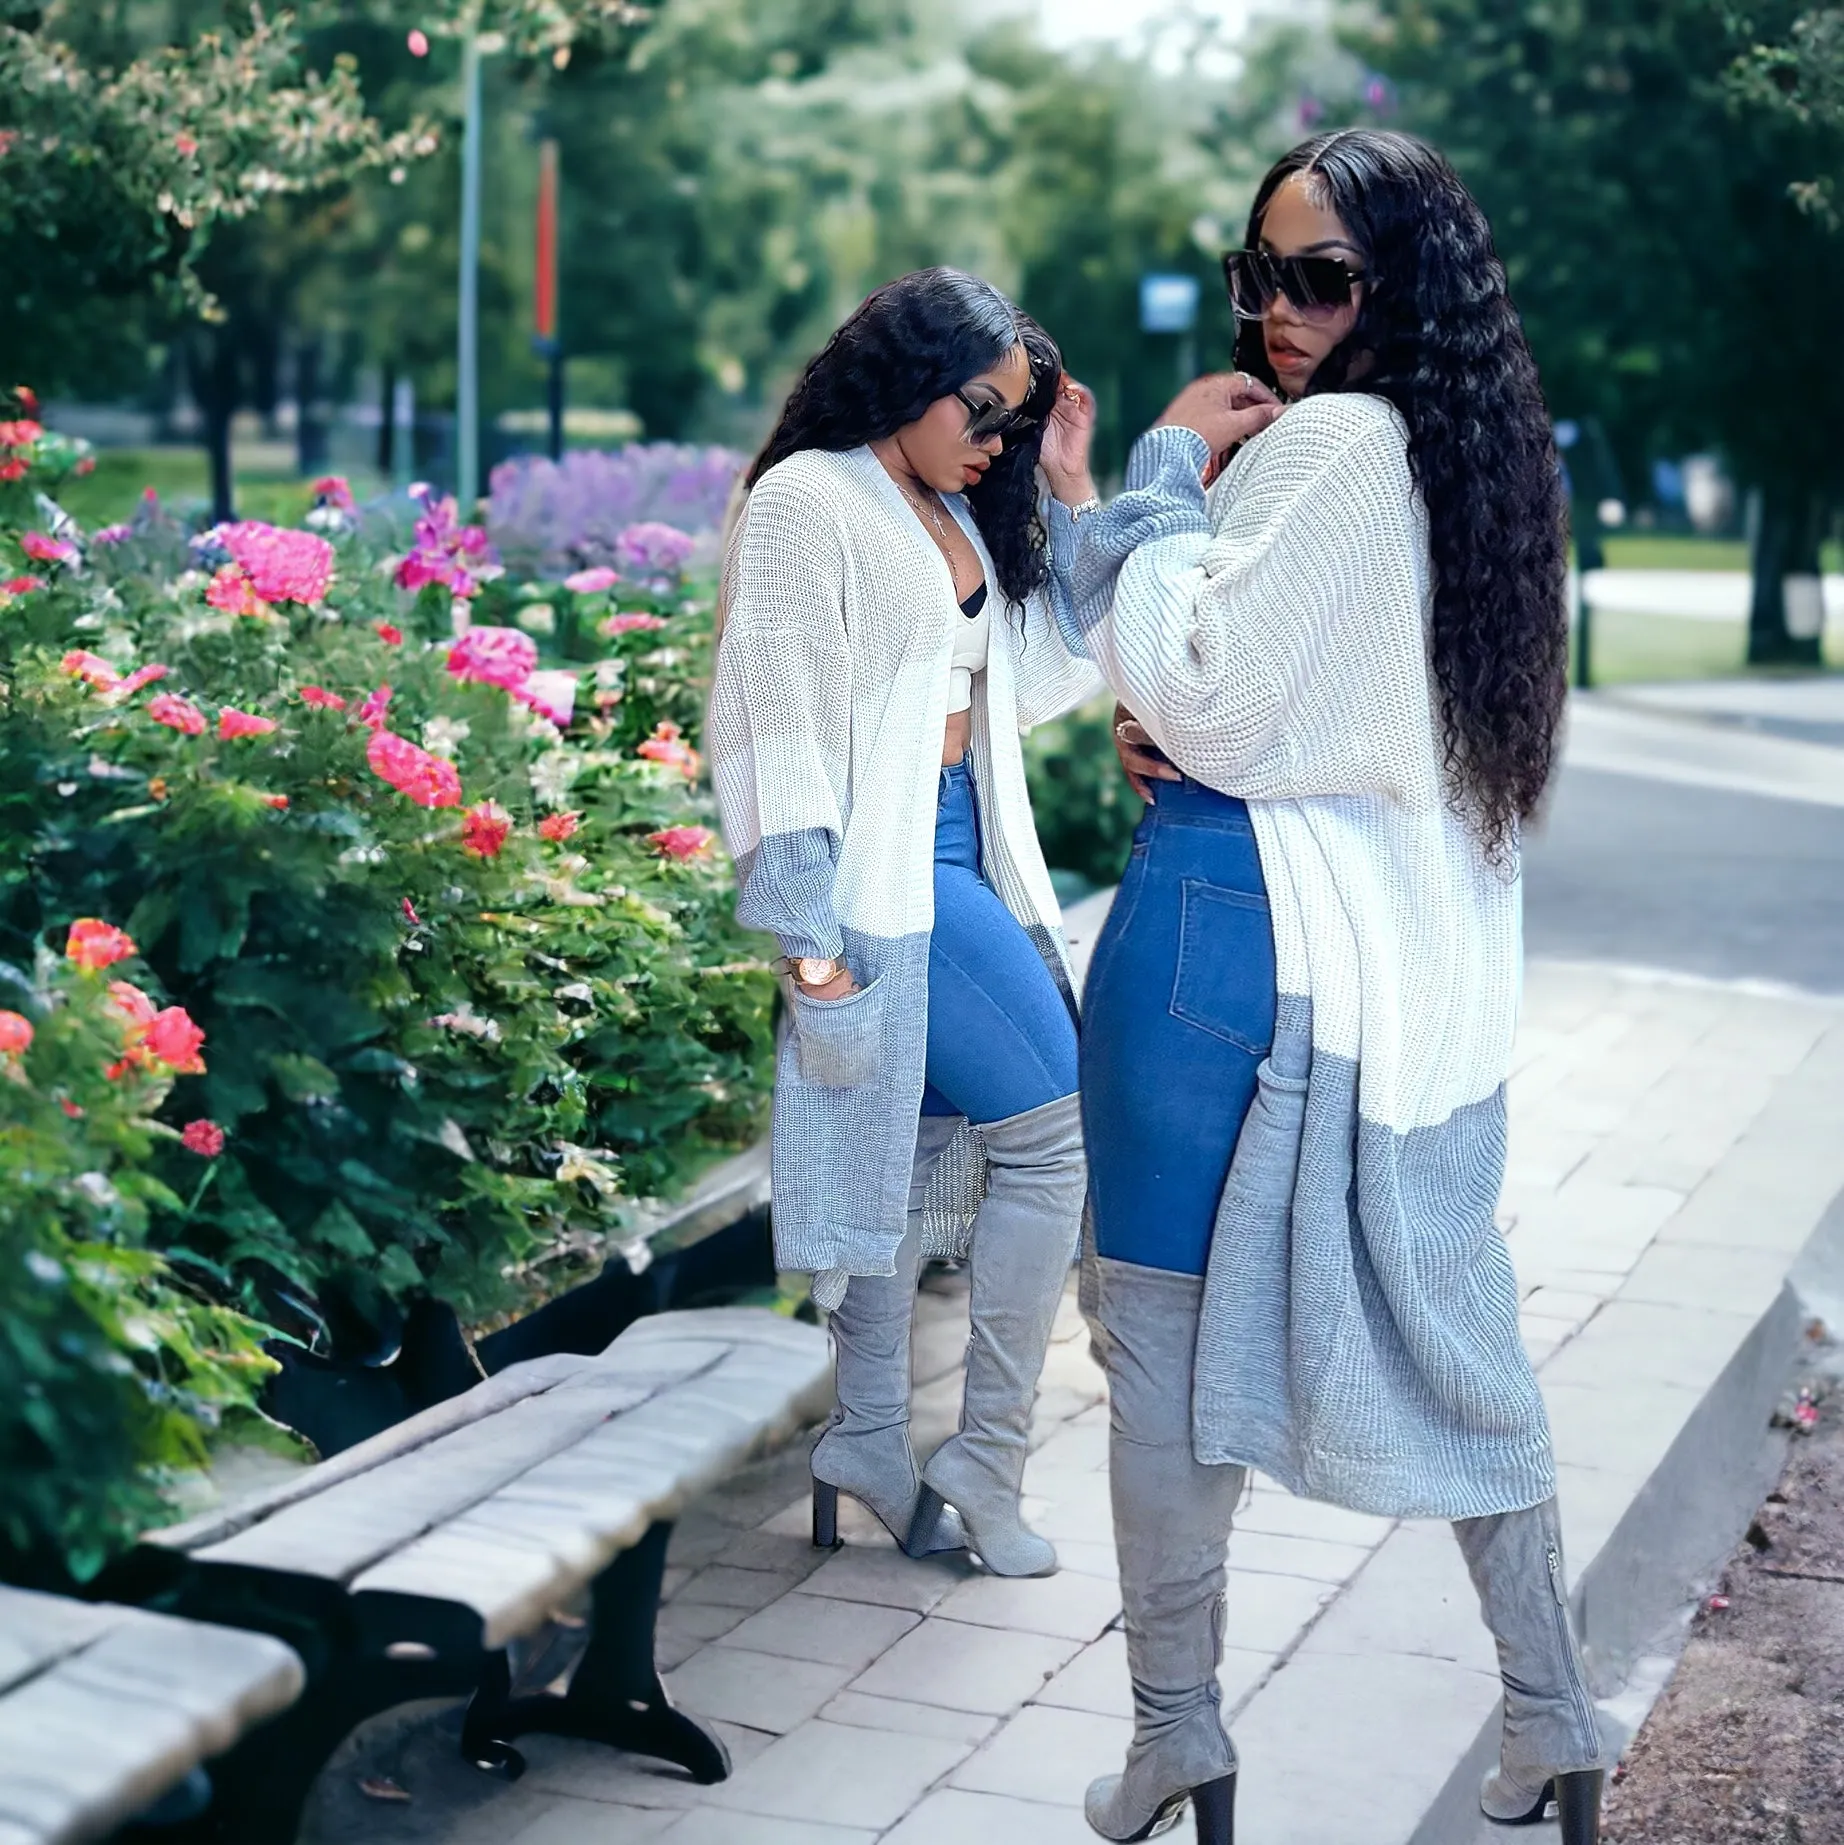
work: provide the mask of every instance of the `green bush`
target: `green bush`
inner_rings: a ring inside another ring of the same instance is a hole
[[[1024,740],[1026,765],[1038,832],[1049,867],[1076,874],[1095,887],[1113,886],[1120,879],[1143,807],[1121,770],[1111,731],[1114,702],[1111,695],[1030,732]]]
[[[0,1378],[0,1457],[38,1428],[41,1465],[0,1469],[0,1535],[17,1552],[48,1546],[85,1567],[131,1526],[155,1470],[198,1448],[119,1412],[122,1389],[162,1390],[195,1348],[215,1389],[248,1404],[260,1382],[253,1340],[278,1324],[307,1337],[328,1300],[369,1317],[426,1292],[477,1326],[526,1309],[595,1267],[623,1239],[627,1199],[665,1192],[760,1129],[767,1087],[773,981],[738,929],[693,750],[710,642],[709,608],[676,584],[594,593],[491,579],[431,506],[410,545],[444,580],[392,566],[402,530],[329,507],[314,515],[333,550],[330,583],[315,538],[253,527],[192,542],[150,501],[133,527],[84,538],[57,531],[56,507],[33,496],[81,458],[40,441],[27,479],[0,486],[0,956],[38,1037],[17,1071],[33,1124],[5,1120],[0,1180],[17,1167],[45,1175],[42,1192],[0,1191],[0,1324],[89,1314],[86,1357],[53,1333],[34,1347],[44,1397],[61,1399],[69,1372],[115,1378],[116,1399],[77,1390],[70,1400],[116,1437],[86,1445],[99,1485],[85,1489],[70,1429],[51,1426]],[[59,994],[44,981],[78,918],[116,925],[132,940],[142,1011],[176,1007],[205,1034],[198,1059],[162,1063],[118,1004],[107,1109],[46,1113]],[[578,659],[576,715],[561,731],[518,695],[488,648],[484,683],[450,671],[456,612],[503,643],[529,633]],[[45,1280],[48,1265],[116,1276],[119,1325]],[[133,1206],[91,1221],[74,1213],[64,1170],[102,1175]],[[202,1162],[175,1134],[193,1120],[223,1131],[222,1151]],[[209,1434],[208,1394],[189,1384],[171,1412]],[[386,780],[385,738],[434,806]],[[87,1143],[119,1115],[124,1124],[100,1166]],[[129,1318],[157,1330],[151,1354],[118,1332]],[[274,582],[225,549],[275,554]],[[58,1240],[111,1255],[67,1263]],[[632,625],[605,637],[617,601]]]

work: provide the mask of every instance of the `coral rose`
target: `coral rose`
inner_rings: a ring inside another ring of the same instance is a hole
[[[202,1157],[214,1158],[222,1153],[226,1139],[224,1129],[206,1118],[189,1122],[181,1133],[181,1141],[187,1150]]]
[[[464,815],[462,842],[465,851],[480,858],[494,858],[501,851],[510,832],[512,823],[510,815],[495,802],[487,801],[469,808]]]
[[[492,684],[511,691],[524,685],[534,670],[538,656],[534,641],[518,629],[489,626],[472,627],[455,642],[448,656],[448,671],[462,681]]]
[[[95,918],[82,918],[72,924],[67,940],[65,955],[85,971],[99,971],[139,952],[136,945],[125,932]]]
[[[179,1074],[202,1074],[206,1068],[199,1053],[205,1041],[205,1035],[181,1006],[170,1006],[157,1013],[142,1032],[139,1043],[142,1051]]]
[[[0,1056],[21,1056],[30,1046],[35,1035],[32,1023],[19,1013],[11,1011],[0,1011]]]
[[[431,808],[459,805],[461,794],[459,773],[453,764],[384,729],[377,730],[367,748],[367,760],[374,773],[419,805]]]
[[[158,723],[190,736],[202,735],[208,726],[202,712],[187,700],[172,694],[161,694],[150,700],[147,710],[149,716]]]
[[[682,862],[708,855],[716,837],[709,828],[695,825],[684,825],[661,830],[648,835],[647,840],[661,855]]]
[[[567,812],[549,815],[539,822],[538,831],[541,837],[550,842],[563,842],[573,837],[579,829],[581,818],[580,812]]]
[[[217,735],[222,740],[227,740],[271,734],[278,728],[276,722],[269,718],[247,713],[232,707],[225,707],[221,710]]]
[[[298,695],[303,702],[314,708],[337,710],[344,710],[348,704],[346,698],[315,685],[300,687]]]

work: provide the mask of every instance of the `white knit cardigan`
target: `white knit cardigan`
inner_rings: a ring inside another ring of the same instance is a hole
[[[926,1059],[927,975],[940,766],[956,624],[963,622],[947,562],[870,450],[799,452],[766,471],[751,493],[726,547],[722,626],[705,737],[726,840],[737,871],[740,922],[775,934],[786,956],[844,956],[862,989],[844,1001],[816,1001],[784,981],[791,1023],[778,1052],[772,1147],[773,1227],[782,1268],[889,1275],[904,1230]],[[1019,732],[1097,694],[1103,682],[1092,662],[1071,655],[1045,593],[1008,612],[983,541],[958,495],[946,500],[978,554],[995,604],[987,669],[975,679],[971,750],[987,881],[1031,935],[1066,994],[1071,988],[1060,916],[1031,818]],[[959,1247],[982,1181],[977,1137],[965,1131],[944,1161],[929,1202],[940,1254]],[[1066,511],[1050,510],[1053,576],[1066,583],[1075,534]]]
[[[1218,1212],[1195,1369],[1194,1438],[1200,1460],[1254,1464],[1297,1491],[1388,1515],[1469,1516],[1533,1505],[1555,1490],[1547,1420],[1518,1332],[1516,1280],[1494,1217],[1506,1152],[1504,1090],[1521,983],[1520,889],[1514,876],[1492,868],[1444,789],[1427,636],[1430,571],[1425,523],[1400,419],[1386,401],[1360,393],[1306,398],[1243,448],[1206,499],[1199,482],[1207,445],[1189,430],[1156,429],[1135,447],[1123,496],[1081,524],[1070,632],[1171,759],[1191,777],[1248,802],[1269,897],[1277,960],[1278,1029]]]

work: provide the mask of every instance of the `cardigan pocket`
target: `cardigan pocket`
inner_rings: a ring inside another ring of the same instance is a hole
[[[1290,1215],[1297,1187],[1304,1127],[1308,1079],[1282,1076],[1275,1071],[1271,1059],[1264,1059],[1256,1071],[1256,1091],[1239,1136],[1226,1184],[1226,1194],[1276,1222],[1284,1222]]]
[[[1172,1015],[1255,1056],[1264,1056],[1273,1043],[1276,1008],[1276,959],[1269,905],[1264,895],[1231,889],[1200,879],[1183,879],[1179,950],[1169,1008]]]
[[[790,981],[801,1077],[806,1081],[831,1088],[850,1088],[868,1081],[878,1073],[883,1060],[883,975],[858,991],[835,1001],[816,1000]]]

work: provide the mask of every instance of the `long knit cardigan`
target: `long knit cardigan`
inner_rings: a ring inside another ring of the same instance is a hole
[[[1200,1461],[1256,1465],[1295,1491],[1374,1513],[1460,1518],[1530,1506],[1555,1490],[1545,1407],[1519,1337],[1515,1275],[1494,1218],[1505,1162],[1505,1083],[1522,978],[1520,892],[1514,875],[1492,868],[1443,788],[1427,636],[1430,573],[1424,512],[1411,475],[1404,424],[1381,398],[1329,393],[1302,401],[1241,450],[1207,498],[1199,484],[1206,444],[1188,430],[1157,429],[1135,446],[1123,495],[1080,526],[1070,632],[1179,768],[1248,803],[1269,895],[1277,965],[1278,1027],[1218,1208],[1192,1385],[1194,1448]]]
[[[928,948],[933,922],[934,836],[955,624],[963,620],[945,559],[868,447],[845,452],[800,451],[762,474],[728,542],[722,596],[724,616],[705,736],[726,840],[736,868],[741,923],[776,935],[786,956],[845,957],[862,989],[844,1001],[817,1001],[785,981],[791,1023],[778,1050],[772,1141],[773,1224],[780,1266],[823,1272],[836,1293],[847,1274],[889,1275],[905,1226],[926,1058]],[[1019,730],[1055,716],[1102,690],[1098,670],[1069,651],[1044,593],[1006,612],[990,556],[958,495],[946,501],[977,552],[996,599],[987,669],[975,679],[971,748],[986,879],[1031,937],[1067,996],[1071,985],[1061,919],[1031,819]],[[933,1253],[959,1253],[984,1179],[977,1133],[965,1129],[944,1159],[928,1201]],[[1053,581],[1066,585],[1075,534],[1066,511],[1051,508]]]

